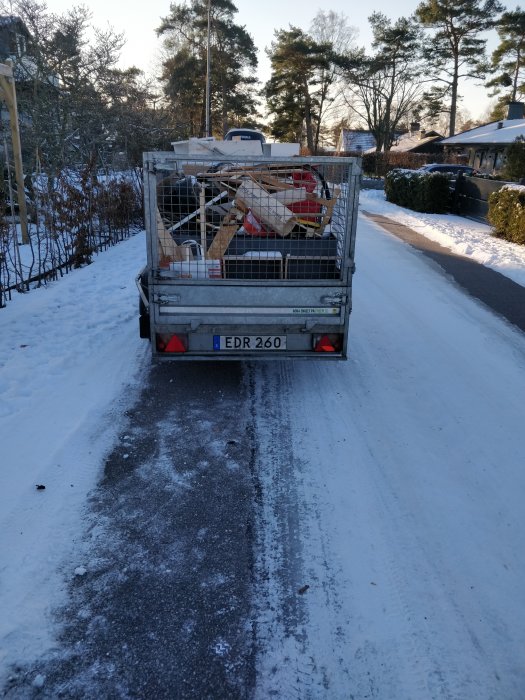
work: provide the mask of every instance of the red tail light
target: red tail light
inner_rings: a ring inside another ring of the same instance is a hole
[[[342,349],[342,335],[338,334],[325,334],[325,335],[314,337],[314,348],[315,352],[340,352]]]
[[[156,343],[157,351],[165,353],[183,353],[187,351],[188,342],[186,335],[177,335],[175,334],[171,336],[157,335]]]

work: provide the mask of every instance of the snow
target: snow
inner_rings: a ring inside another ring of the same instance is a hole
[[[505,120],[493,122],[461,133],[443,140],[441,144],[446,146],[461,145],[471,145],[473,146],[485,144],[508,144],[514,142],[517,138],[521,138],[525,137],[525,119],[517,119]]]
[[[46,620],[64,592],[64,580],[79,574],[82,563],[75,560],[75,542],[81,532],[82,510],[87,494],[99,478],[103,456],[115,441],[123,402],[132,401],[136,390],[136,378],[144,368],[147,349],[137,335],[137,293],[133,278],[145,261],[144,234],[139,234],[95,257],[94,264],[73,272],[57,282],[16,297],[0,312],[0,443],[2,447],[2,487],[0,491],[0,598],[2,602],[0,621],[0,666],[34,654],[52,642]],[[45,486],[45,490],[37,490],[36,484]]]
[[[523,697],[525,638],[523,508],[525,485],[522,399],[525,394],[525,341],[523,335],[459,290],[401,242],[360,215],[349,363],[285,363],[255,368],[255,388],[262,406],[257,419],[261,455],[279,454],[271,407],[280,399],[287,422],[279,434],[291,440],[297,466],[288,463],[298,487],[303,565],[301,580],[294,583],[306,612],[293,635],[275,614],[288,592],[274,586],[266,609],[260,609],[259,628],[265,631],[258,663],[258,696],[407,699]],[[0,491],[0,678],[17,662],[33,660],[55,645],[54,610],[65,601],[67,582],[90,571],[81,537],[88,495],[100,479],[105,456],[120,437],[123,410],[134,403],[149,364],[149,345],[138,337],[136,274],[145,260],[144,234],[139,234],[95,257],[94,263],[44,287],[16,297],[0,313],[0,443],[2,447],[2,487]],[[525,249],[490,237],[489,227],[454,216],[422,215],[386,203],[382,192],[364,191],[360,208],[387,216],[525,285]],[[265,529],[260,564],[277,575],[284,564],[273,500],[289,490],[273,488],[280,476],[278,468],[263,479]],[[229,643],[218,636],[215,652],[225,655]],[[33,687],[42,689],[46,677],[36,674]]]
[[[362,210],[383,215],[407,226],[422,235],[442,245],[457,254],[465,256],[508,277],[518,284],[525,286],[525,246],[512,243],[491,236],[491,226],[454,215],[423,214],[406,209],[386,201],[383,190],[362,190],[360,197],[360,206]]]

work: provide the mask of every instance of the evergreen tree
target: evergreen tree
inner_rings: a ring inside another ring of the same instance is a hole
[[[492,54],[491,68],[495,76],[487,83],[487,87],[492,87],[495,94],[501,94],[498,103],[504,109],[507,103],[516,101],[518,97],[522,97],[525,93],[525,12],[518,7],[515,11],[508,11],[503,14],[497,24],[497,30],[500,42]]]
[[[164,18],[156,33],[163,38],[166,56],[161,77],[165,95],[179,124],[181,137],[203,135],[205,130],[208,14],[208,0],[192,0],[189,4],[171,4],[169,17]],[[237,8],[231,0],[211,0],[211,23],[210,30],[211,52],[211,121],[212,131],[221,135],[231,127],[252,124],[256,118],[256,99],[254,71],[257,65],[256,49],[253,40],[244,27],[234,23]]]
[[[490,29],[495,25],[498,13],[503,9],[498,0],[423,0],[417,8],[416,14],[423,26],[434,31],[427,46],[426,59],[437,80],[442,84],[442,88],[436,87],[431,91],[430,96],[436,109],[444,109],[444,100],[449,98],[449,136],[455,135],[457,107],[460,97],[458,91],[460,78],[482,78],[485,72],[485,55],[486,39],[480,37],[481,33]]]
[[[301,29],[291,26],[289,30],[276,30],[275,35],[276,39],[268,52],[271,62],[272,74],[265,87],[265,93],[268,110],[274,116],[270,126],[273,136],[282,140],[300,142],[305,141],[310,152],[314,153],[317,149],[316,137],[319,133],[320,113],[320,97],[318,89],[322,84],[320,77],[321,71],[328,71],[333,53],[331,43],[318,43]]]
[[[509,145],[505,151],[505,166],[503,171],[503,175],[507,180],[514,181],[519,181],[525,178],[525,140],[521,137],[517,137],[514,142]]]

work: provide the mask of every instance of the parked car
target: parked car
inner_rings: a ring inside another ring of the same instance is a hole
[[[454,175],[458,175],[461,174],[465,176],[472,176],[475,172],[474,168],[470,166],[454,164],[446,164],[448,163],[438,164],[434,163],[432,164],[428,164],[418,169],[419,172],[430,173],[436,172],[447,173]]]

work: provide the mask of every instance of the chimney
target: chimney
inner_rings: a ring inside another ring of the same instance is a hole
[[[419,131],[420,129],[420,123],[415,121],[411,123],[410,124],[410,131],[411,133],[415,133]]]
[[[525,106],[523,102],[510,102],[508,106],[508,113],[507,118],[508,120],[523,119],[525,111]]]
[[[498,130],[503,128],[503,123],[501,120],[499,123],[498,121],[497,128]]]
[[[426,131],[425,129],[421,129],[420,132],[420,140],[425,138],[426,136]]]

